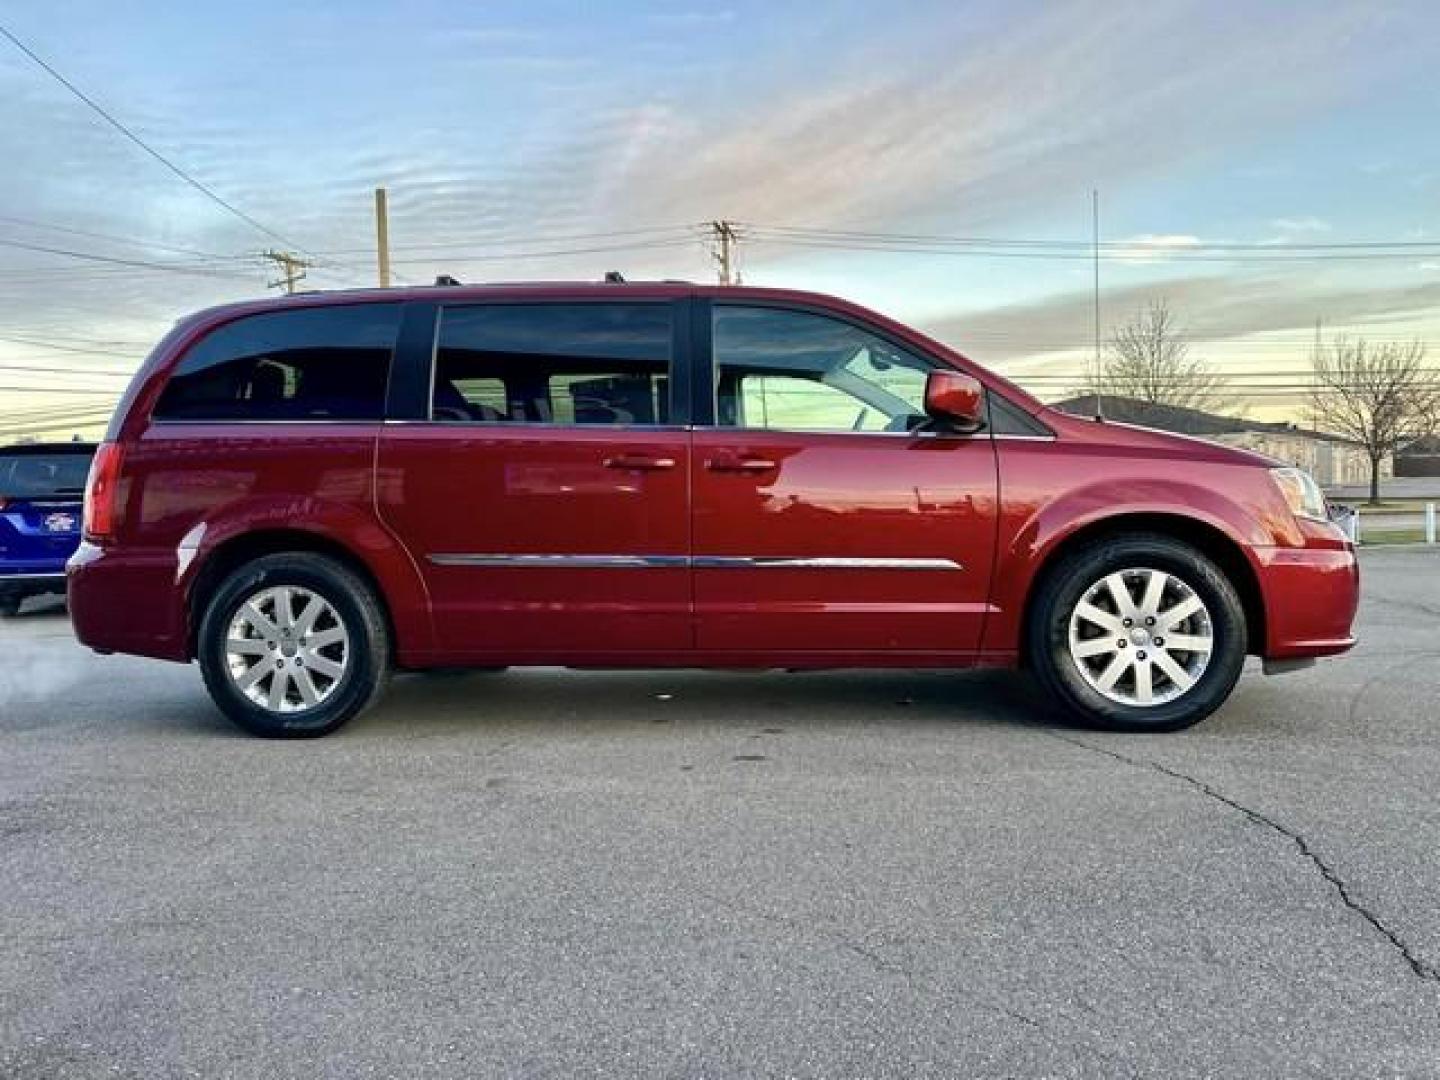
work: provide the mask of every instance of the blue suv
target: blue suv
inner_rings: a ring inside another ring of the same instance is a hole
[[[81,540],[83,490],[95,447],[87,443],[22,445],[0,448],[0,616],[14,616],[27,596],[65,592],[65,565]]]

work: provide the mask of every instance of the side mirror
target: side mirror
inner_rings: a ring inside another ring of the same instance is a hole
[[[924,406],[929,417],[946,425],[956,431],[969,434],[981,430],[985,424],[983,384],[972,376],[957,371],[936,369],[929,372],[926,384]]]

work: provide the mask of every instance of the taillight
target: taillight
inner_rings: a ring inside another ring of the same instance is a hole
[[[91,465],[84,498],[83,525],[86,540],[103,541],[113,538],[117,516],[117,488],[122,458],[121,445],[111,442],[103,442],[98,448]]]

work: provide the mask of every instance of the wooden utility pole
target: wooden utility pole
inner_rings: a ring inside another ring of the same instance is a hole
[[[387,190],[383,187],[377,187],[374,192],[377,247],[378,279],[381,288],[389,287],[391,283],[390,254],[389,248]]]
[[[715,246],[712,255],[718,266],[718,280],[721,285],[736,285],[740,283],[736,253],[739,237],[733,223],[725,220],[711,221],[712,238]]]
[[[267,287],[272,288],[283,287],[288,294],[294,294],[296,285],[307,276],[305,272],[313,263],[292,252],[272,250],[261,252],[262,257],[276,264],[279,269],[280,275],[277,279],[267,282]]]

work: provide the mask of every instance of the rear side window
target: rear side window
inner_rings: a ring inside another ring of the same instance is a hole
[[[432,419],[444,422],[520,422],[574,425],[656,425],[668,423],[673,323],[669,304],[589,303],[585,304],[501,304],[446,307],[441,313],[432,395]]]
[[[392,353],[400,318],[400,304],[388,303],[287,310],[245,317],[216,329],[189,351],[170,380],[154,413],[158,420],[369,420],[382,418]]]
[[[0,454],[0,498],[46,498],[60,496],[77,496],[83,493],[93,452],[87,448],[73,452],[31,452]]]

